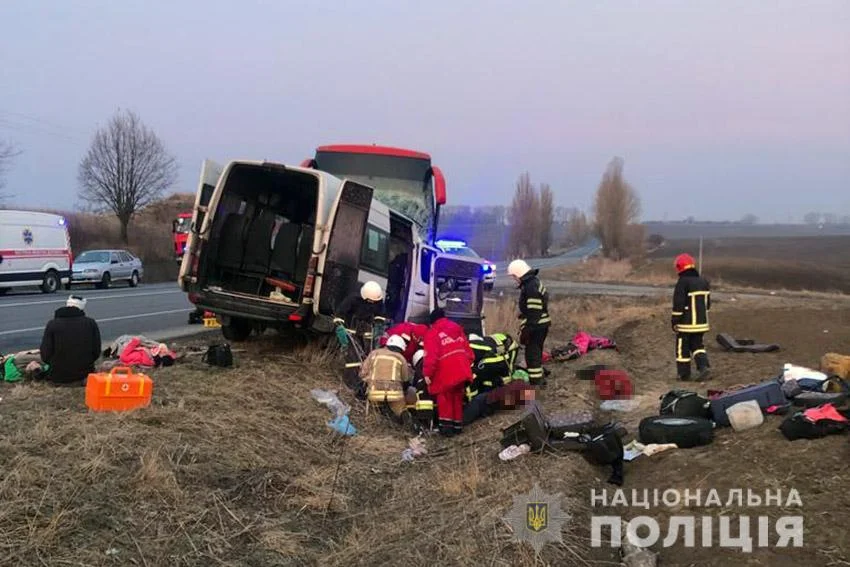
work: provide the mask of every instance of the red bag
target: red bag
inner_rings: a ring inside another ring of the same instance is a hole
[[[633,395],[633,386],[627,373],[621,370],[600,370],[595,375],[595,385],[599,398],[603,400],[622,399],[631,399]]]

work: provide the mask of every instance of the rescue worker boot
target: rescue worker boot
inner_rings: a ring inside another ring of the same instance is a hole
[[[710,379],[711,372],[710,371],[710,366],[707,355],[702,351],[694,356],[694,360],[696,364],[698,375],[698,380],[703,381]]]

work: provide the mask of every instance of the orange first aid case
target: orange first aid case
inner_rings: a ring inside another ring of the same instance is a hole
[[[151,399],[153,382],[147,375],[134,373],[131,368],[123,367],[115,367],[108,373],[93,373],[88,375],[86,386],[86,406],[95,411],[125,411],[149,406]]]

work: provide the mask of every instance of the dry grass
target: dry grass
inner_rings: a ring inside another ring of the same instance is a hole
[[[399,461],[408,436],[372,412],[366,418],[363,406],[342,389],[360,434],[344,441],[335,436],[325,426],[330,414],[310,397],[310,388],[340,387],[339,364],[335,351],[265,338],[248,343],[234,370],[212,371],[191,356],[177,366],[154,372],[154,400],[150,408],[125,414],[91,414],[84,409],[83,391],[30,384],[2,387],[4,436],[0,440],[0,554],[8,565],[389,565],[404,557],[407,564],[471,565],[482,560],[494,565],[533,565],[533,553],[510,542],[510,531],[501,519],[511,502],[510,494],[528,490],[544,465],[549,470],[547,487],[570,494],[577,478],[593,479],[592,468],[580,459],[536,459],[508,467],[497,461],[499,430],[517,417],[513,413],[500,414],[468,428],[460,440],[427,439],[429,455],[410,465]],[[546,561],[562,564],[579,551],[573,544],[544,550]],[[510,308],[500,305],[495,310],[506,313]]]
[[[605,283],[628,283],[646,285],[673,285],[675,281],[675,276],[658,271],[645,271],[640,267],[636,268],[630,260],[614,260],[595,256],[580,264],[568,265],[542,271],[541,277],[553,281],[571,281]]]
[[[339,361],[334,351],[267,337],[247,342],[233,370],[211,370],[193,356],[154,374],[154,402],[146,409],[121,415],[91,414],[84,409],[83,391],[28,384],[0,386],[3,431],[0,452],[0,565],[274,566],[295,565],[617,565],[616,552],[589,546],[589,490],[604,487],[608,471],[573,455],[531,455],[506,464],[497,460],[499,430],[517,419],[517,412],[503,412],[467,427],[459,439],[426,438],[428,455],[406,464],[399,459],[408,436],[354,399],[343,387],[340,396],[350,405],[358,436],[343,440],[328,432],[328,411],[309,397],[311,388],[340,388]],[[657,396],[673,386],[667,299],[575,297],[553,301],[549,348],[565,343],[577,329],[615,337],[623,350],[594,352],[591,360],[627,367],[645,404],[624,419],[632,433],[640,417],[657,411]],[[713,356],[725,385],[767,374],[786,358],[805,364],[846,343],[847,314],[826,303],[801,319],[791,300],[777,299],[767,311],[754,301],[719,305],[717,324],[748,336],[781,341],[785,350],[777,357]],[[747,461],[744,435],[719,432],[714,446],[639,460],[627,467],[628,487],[696,486],[711,472],[711,481],[739,486],[743,473],[776,480],[773,467],[794,467],[811,443],[785,443],[771,426],[749,434],[759,436],[759,463]],[[528,490],[537,481],[547,493],[562,493],[571,520],[566,526],[563,545],[547,545],[538,559],[527,546],[514,544],[504,519],[514,495]],[[599,408],[591,384],[572,379],[573,365],[553,364],[549,387],[537,394],[548,411]],[[845,506],[830,510],[827,501],[840,493],[841,439],[835,439],[828,456],[840,464],[823,477],[837,486],[803,494],[812,517],[827,509],[838,526]],[[661,550],[666,564],[675,565],[678,554],[694,564],[729,565],[740,558],[736,551],[712,549],[698,559],[678,548]],[[488,329],[515,332],[514,299],[488,305]],[[821,545],[841,532],[814,530],[812,535]],[[821,335],[826,317],[833,332]],[[803,340],[795,334],[804,323]]]

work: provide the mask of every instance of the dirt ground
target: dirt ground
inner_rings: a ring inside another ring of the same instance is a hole
[[[704,240],[703,259],[703,274],[711,283],[714,290],[755,290],[836,293],[850,294],[850,255],[846,254],[850,241],[850,236],[814,236],[809,237],[743,238],[708,238]],[[639,261],[615,261],[596,257],[584,263],[545,269],[542,276],[551,280],[586,281],[604,283],[630,283],[673,287],[677,278],[672,264],[676,255],[685,252],[698,259],[699,241],[692,239],[668,241]]]
[[[305,565],[617,565],[617,551],[590,546],[590,515],[650,516],[659,520],[664,538],[670,509],[591,508],[591,491],[616,488],[605,483],[610,470],[590,465],[577,454],[529,454],[507,463],[498,460],[500,430],[518,419],[520,411],[501,413],[471,425],[456,440],[426,439],[429,455],[409,464],[400,461],[408,436],[372,412],[368,415],[341,385],[335,352],[267,336],[242,345],[233,370],[210,370],[194,356],[154,373],[154,399],[150,408],[120,415],[92,414],[85,409],[83,389],[52,388],[41,384],[0,386],[0,565],[223,565],[266,566]],[[716,489],[725,498],[728,488],[799,490],[805,522],[803,549],[706,549],[656,545],[662,566],[771,565],[847,565],[850,560],[850,497],[847,493],[847,436],[789,442],[776,429],[782,418],[770,416],[761,427],[741,434],[717,429],[714,443],[704,448],[675,450],[626,463],[624,489]],[[537,397],[548,412],[599,407],[590,383],[576,380],[574,370],[587,363],[608,362],[629,370],[642,406],[627,414],[597,416],[621,420],[634,438],[640,418],[657,413],[659,395],[676,386],[668,303],[638,298],[575,298],[557,302],[548,347],[565,344],[578,328],[615,337],[621,350],[596,352],[577,362],[550,365],[552,377]],[[707,342],[715,374],[711,383],[692,385],[695,390],[766,380],[778,374],[784,361],[816,366],[824,351],[850,352],[850,310],[845,302],[768,298],[757,302],[717,302],[712,312],[714,330],[782,344],[782,352],[756,355],[722,353],[712,339]],[[529,546],[513,542],[505,520],[515,495],[529,491],[536,481],[549,494],[561,493],[570,520],[564,525],[563,544],[547,544],[537,559]],[[340,396],[350,404],[358,436],[343,441],[328,432],[328,411],[310,398],[311,388],[340,387]],[[796,514],[798,509],[723,507],[674,510],[675,515],[749,516]],[[513,307],[501,304],[489,309],[489,331],[508,324]]]

